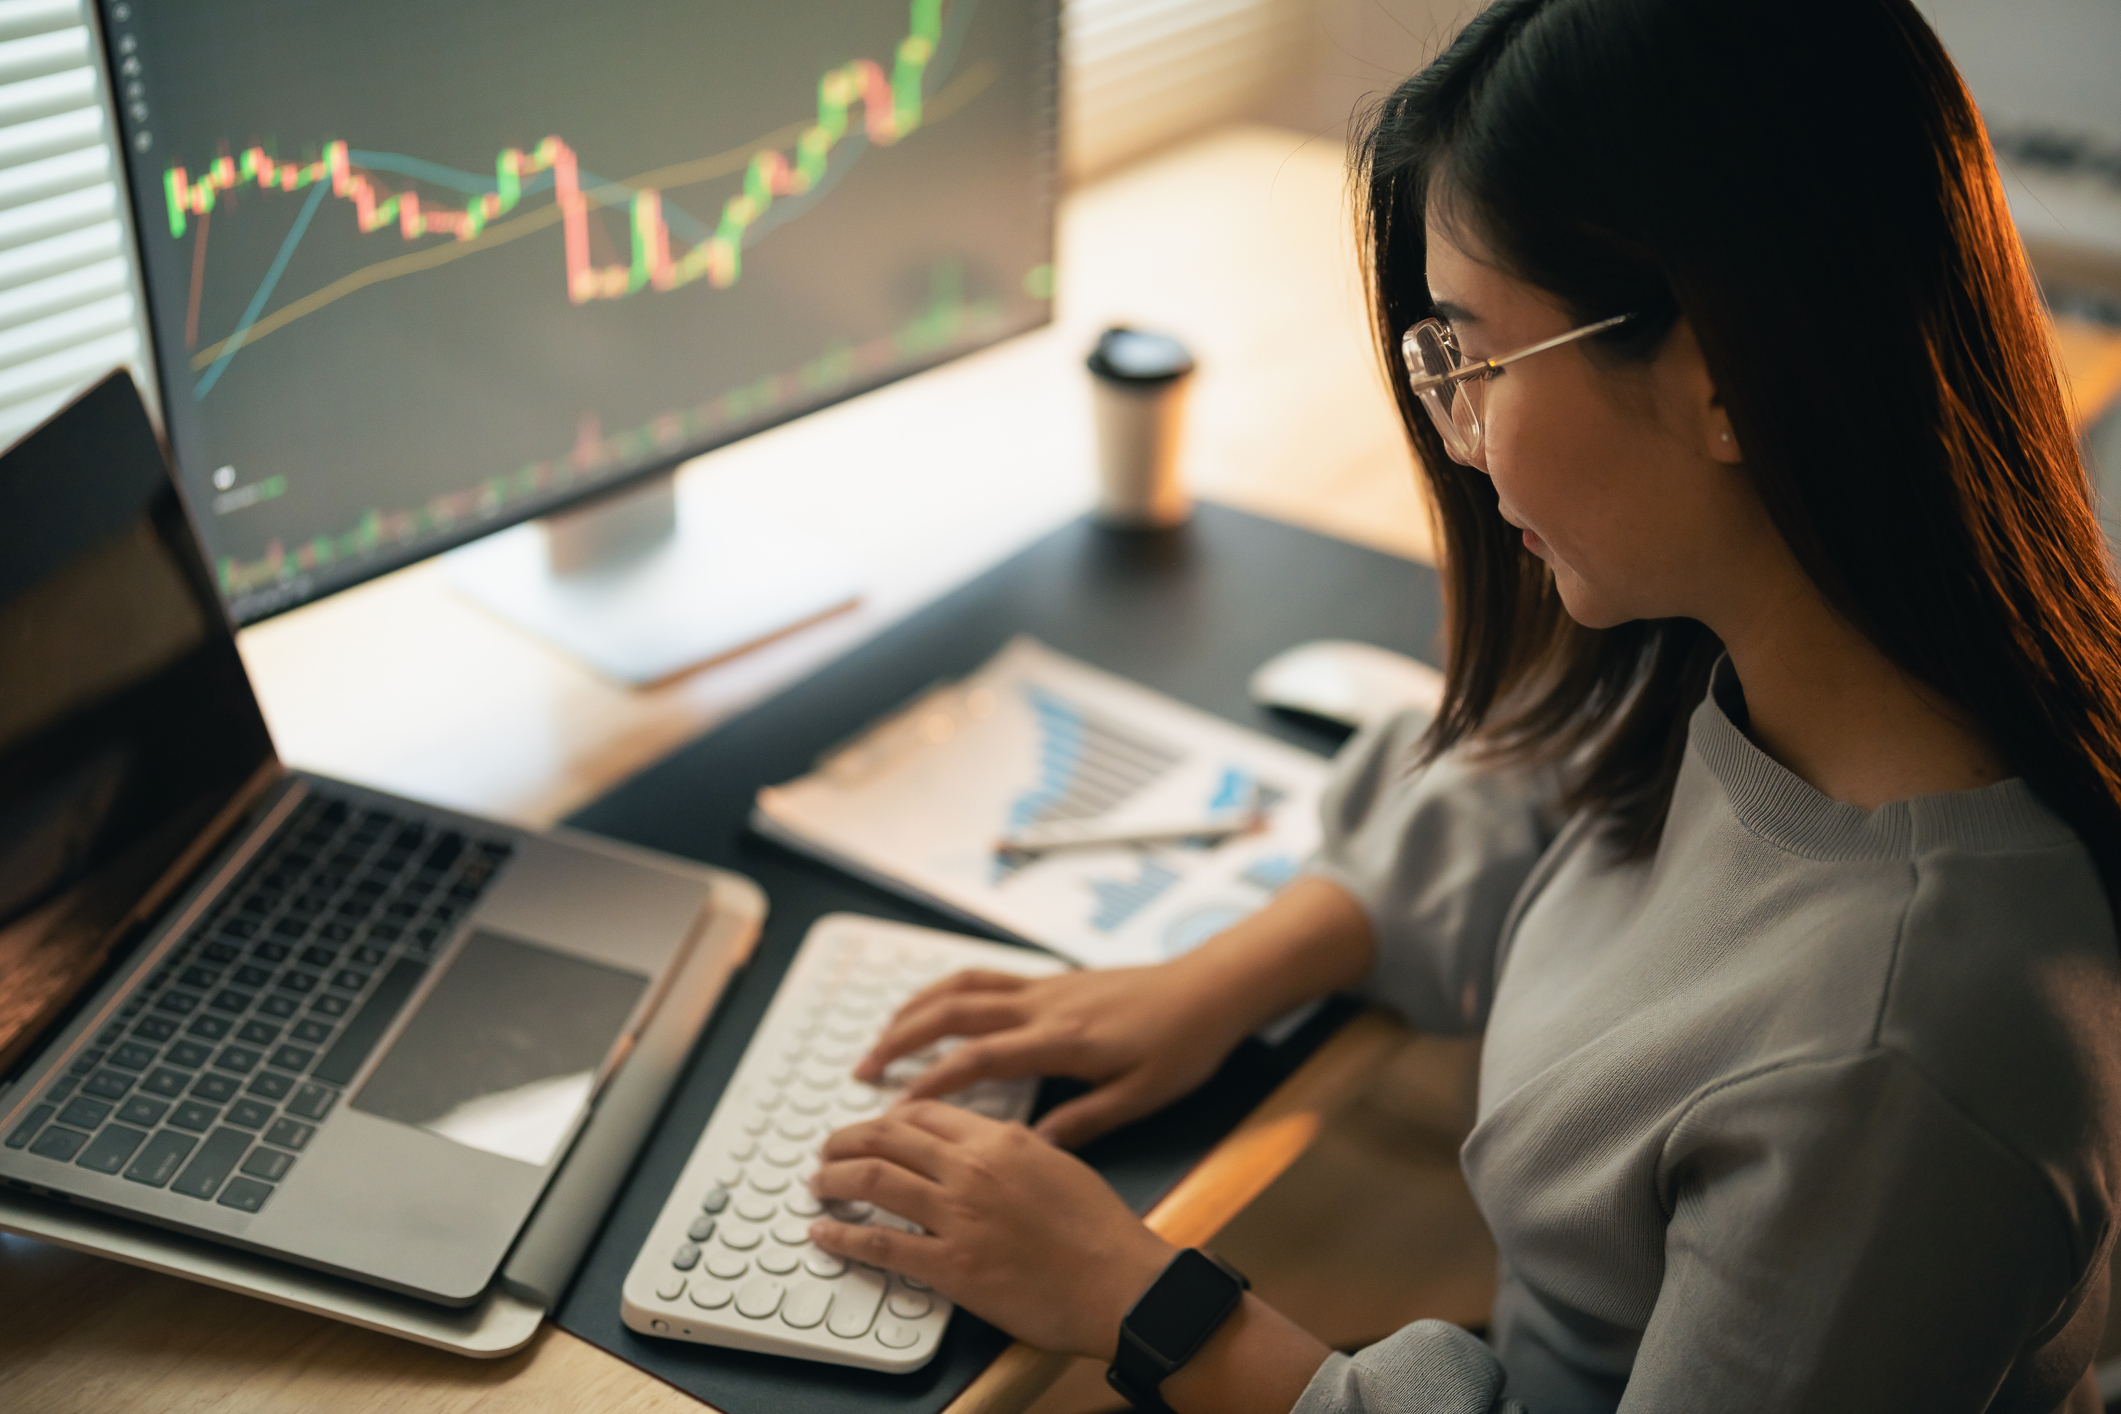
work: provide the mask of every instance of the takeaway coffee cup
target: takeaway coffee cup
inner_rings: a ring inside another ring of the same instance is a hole
[[[1184,345],[1166,335],[1122,326],[1105,330],[1086,362],[1092,378],[1100,483],[1097,517],[1110,526],[1139,529],[1173,527],[1190,517],[1190,499],[1179,474],[1178,457],[1185,392],[1195,365]]]

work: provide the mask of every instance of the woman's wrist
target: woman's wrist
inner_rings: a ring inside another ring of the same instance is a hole
[[[1174,961],[1188,995],[1199,999],[1200,1012],[1218,1020],[1231,1046],[1277,1018],[1318,997],[1358,984],[1369,972],[1375,950],[1368,918],[1358,902],[1338,885],[1317,877],[1297,880],[1263,910]]]

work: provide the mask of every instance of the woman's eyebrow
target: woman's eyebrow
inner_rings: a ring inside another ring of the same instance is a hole
[[[1432,302],[1432,308],[1436,316],[1453,325],[1477,323],[1479,318],[1469,310],[1453,302],[1440,300]]]

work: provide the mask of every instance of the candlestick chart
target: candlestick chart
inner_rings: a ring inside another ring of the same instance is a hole
[[[840,401],[1046,321],[1051,310],[1056,0],[778,0],[771,6],[644,0],[591,8],[573,0],[348,0],[306,5],[230,0],[235,9],[103,0],[119,98],[118,131],[172,454],[232,615],[245,623]]]
[[[316,159],[280,161],[258,144],[220,156],[194,177],[186,165],[168,164],[160,176],[171,240],[194,239],[202,256],[210,217],[225,193],[246,188],[279,193],[310,192],[284,244],[232,333],[192,355],[191,366],[204,375],[193,386],[193,398],[204,400],[234,355],[258,339],[331,301],[311,298],[267,325],[260,320],[285,268],[327,196],[350,206],[355,228],[364,235],[394,233],[405,243],[445,235],[469,250],[501,233],[496,224],[518,210],[527,197],[549,189],[555,201],[528,229],[562,225],[562,287],[574,305],[679,289],[701,280],[724,290],[739,280],[746,238],[782,199],[818,192],[829,177],[834,154],[851,134],[876,147],[893,146],[923,126],[925,77],[942,41],[942,0],[911,0],[908,32],[897,44],[889,72],[874,59],[859,58],[827,70],[816,83],[816,119],[795,132],[789,152],[781,150],[778,133],[750,146],[742,163],[742,188],[725,200],[711,228],[669,203],[653,177],[615,182],[585,171],[575,150],[561,134],[548,135],[531,147],[502,149],[489,179],[410,155],[356,150],[346,140],[328,139]],[[592,209],[601,205],[622,205],[628,217],[627,260],[600,264],[592,255]],[[386,189],[380,171],[478,191],[460,207],[435,203],[414,188]],[[195,327],[205,262],[195,259],[187,327]],[[684,177],[716,171],[734,154],[725,153],[685,166]],[[674,249],[673,226],[695,237],[689,249]],[[975,70],[970,87],[983,86],[989,75]],[[356,274],[352,287],[375,283]]]

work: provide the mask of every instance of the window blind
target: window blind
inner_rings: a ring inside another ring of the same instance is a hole
[[[1065,0],[1062,8],[1064,165],[1071,179],[1095,175],[1137,154],[1208,125],[1246,112],[1302,68],[1308,57],[1311,6],[1308,0]]]
[[[127,365],[153,398],[146,369],[133,263],[114,153],[110,150],[104,94],[82,0],[0,0],[0,446],[13,441],[80,389],[117,365]]]

